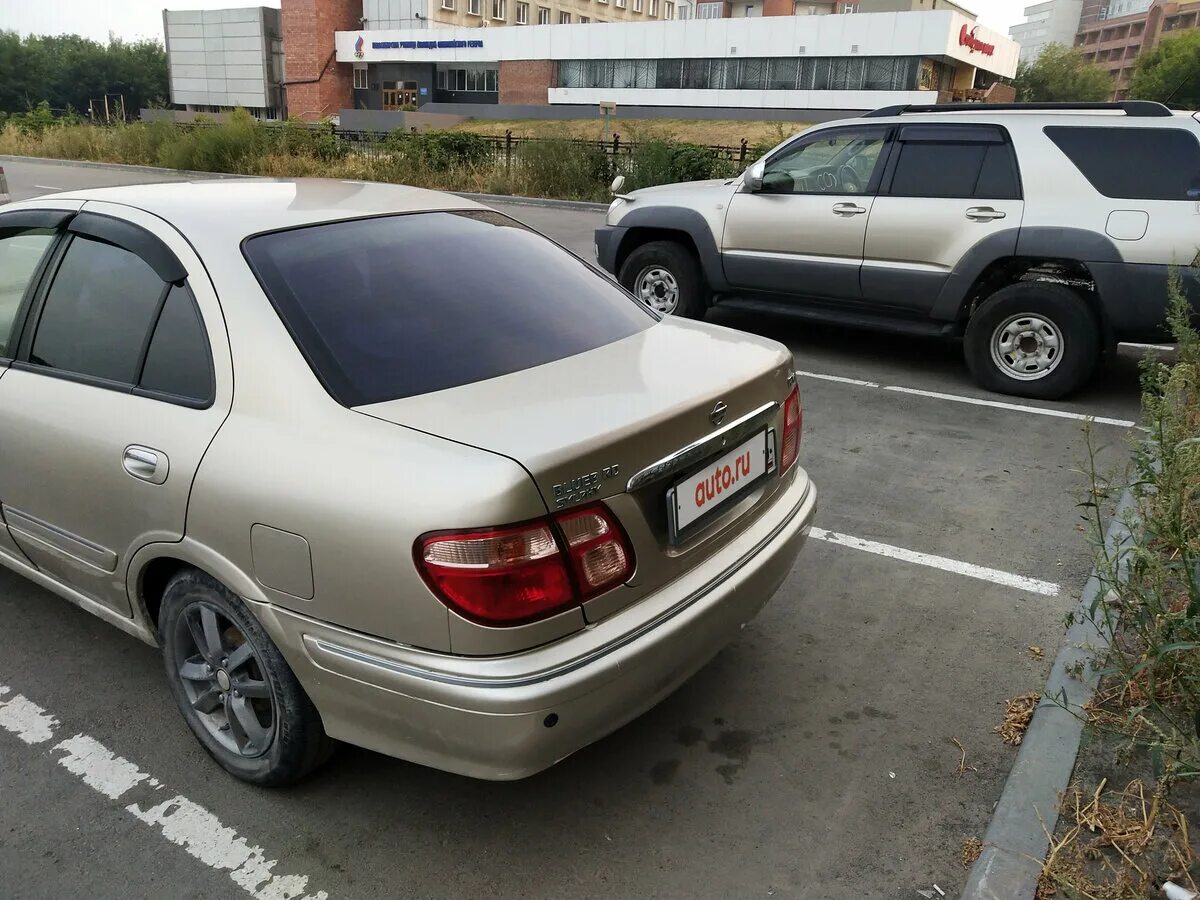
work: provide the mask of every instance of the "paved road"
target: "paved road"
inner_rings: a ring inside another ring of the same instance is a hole
[[[1099,380],[1068,403],[995,407],[972,401],[1006,401],[973,387],[953,345],[713,312],[712,321],[778,338],[794,349],[806,408],[802,457],[823,492],[818,526],[869,544],[812,540],[777,596],[741,638],[672,697],[627,727],[537,777],[510,785],[475,782],[346,747],[319,776],[292,790],[268,792],[245,787],[213,767],[170,705],[156,653],[16,577],[0,571],[0,704],[21,693],[58,721],[39,734],[12,702],[0,713],[0,885],[13,897],[247,896],[227,872],[258,846],[278,876],[306,876],[296,895],[271,882],[259,896],[289,897],[324,890],[332,897],[911,897],[936,883],[951,896],[966,880],[959,861],[962,838],[982,834],[1015,754],[993,734],[1005,698],[1040,686],[1090,564],[1073,503],[1081,490],[1081,422],[1042,411],[1133,420],[1137,414],[1136,351],[1127,347]],[[146,179],[128,172],[3,161],[14,196]],[[508,204],[505,210],[587,255],[597,214]],[[1129,429],[1098,424],[1106,467],[1122,465]],[[54,748],[80,732],[123,760]],[[124,793],[112,787],[125,760],[148,777]],[[164,821],[148,824],[135,815],[179,795]],[[951,738],[965,746],[969,771],[958,776],[959,753]],[[1046,662],[1030,657],[1030,644],[1045,647]]]

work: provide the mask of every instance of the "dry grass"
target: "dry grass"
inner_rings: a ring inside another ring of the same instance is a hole
[[[1038,887],[1037,900],[1058,896],[1060,887],[1064,897],[1080,897],[1092,900],[1133,900],[1150,896],[1168,879],[1197,891],[1197,886],[1190,873],[1193,860],[1186,817],[1166,800],[1166,789],[1162,785],[1149,795],[1141,779],[1134,779],[1120,792],[1104,791],[1106,780],[1088,795],[1075,783],[1063,794],[1062,811],[1065,829],[1051,844]]]
[[[652,119],[622,119],[618,117],[610,123],[610,133],[619,133],[623,141],[639,141],[668,138],[697,144],[737,146],[744,137],[751,148],[761,144],[774,144],[807,128],[809,123],[728,120]],[[600,116],[586,119],[556,120],[471,120],[460,124],[454,129],[489,135],[502,135],[510,129],[516,137],[559,137],[597,139],[603,138],[604,122]]]
[[[1001,736],[1004,743],[1015,746],[1020,745],[1040,699],[1040,694],[1036,692],[1029,692],[1005,701],[1006,710],[1003,722],[993,730]]]
[[[964,869],[970,868],[980,857],[983,847],[982,841],[976,837],[969,837],[964,839],[961,856],[961,862]]]

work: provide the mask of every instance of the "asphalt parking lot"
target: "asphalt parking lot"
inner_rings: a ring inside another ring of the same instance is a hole
[[[173,708],[156,652],[5,570],[0,573],[0,891],[13,897],[241,897],[522,896],[895,898],[938,887],[953,896],[966,881],[960,858],[963,837],[982,835],[1016,752],[992,733],[1007,697],[1040,688],[1091,564],[1075,504],[1083,491],[1083,417],[1095,416],[1103,469],[1123,467],[1138,406],[1137,348],[1127,347],[1089,387],[1066,403],[1044,404],[990,395],[971,384],[957,347],[930,341],[866,334],[716,310],[709,321],[783,340],[795,353],[805,410],[801,459],[821,490],[818,528],[781,590],[742,637],[674,695],[625,728],[540,775],[518,783],[480,783],[346,747],[316,777],[294,789],[267,792],[235,782],[208,760]],[[14,200],[63,189],[162,179],[156,174],[2,160]],[[506,204],[500,208],[589,257],[598,212]]]

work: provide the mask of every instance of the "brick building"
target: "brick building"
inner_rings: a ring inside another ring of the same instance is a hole
[[[1163,37],[1177,31],[1196,28],[1200,22],[1200,0],[1155,0],[1085,0],[1075,44],[1083,53],[1085,59],[1105,68],[1113,75],[1115,83],[1115,99],[1124,99],[1128,93],[1130,81],[1139,55],[1156,47]]]

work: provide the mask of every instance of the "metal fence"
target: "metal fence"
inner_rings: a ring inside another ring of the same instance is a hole
[[[486,142],[490,148],[495,162],[510,165],[522,146],[553,144],[559,146],[568,146],[582,153],[601,152],[609,161],[609,168],[615,171],[628,171],[641,145],[636,142],[624,141],[619,133],[614,133],[609,139],[593,140],[576,138],[520,137],[508,130],[502,135],[474,135],[479,139]],[[411,133],[393,132],[391,136],[369,131],[355,131],[333,128],[334,137],[348,150],[363,155],[382,155],[394,152],[398,142],[404,141]],[[734,164],[739,172],[754,159],[747,139],[743,138],[738,145],[701,145],[716,158]]]

